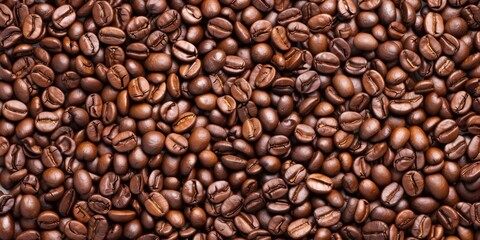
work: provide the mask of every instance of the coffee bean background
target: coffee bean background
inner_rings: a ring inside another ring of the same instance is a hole
[[[269,239],[440,240],[480,240],[480,0],[105,0],[2,0],[0,8],[0,239],[89,239],[206,239],[265,240]]]

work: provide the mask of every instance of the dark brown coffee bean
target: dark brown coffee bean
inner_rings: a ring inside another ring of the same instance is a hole
[[[330,193],[333,187],[333,183],[332,179],[324,175],[317,173],[308,176],[306,181],[306,185],[310,191],[311,191],[317,194],[325,194]]]
[[[242,209],[243,208],[244,198],[238,195],[233,195],[228,198],[222,203],[221,212],[222,216],[226,218],[232,218],[238,215]]]
[[[333,17],[327,14],[318,14],[308,20],[307,24],[311,31],[315,33],[324,33],[328,32],[331,28],[333,23]]]
[[[0,26],[2,26],[4,28],[11,25],[12,24],[14,20],[14,16],[12,12],[8,6],[4,4],[1,4],[0,7],[2,13],[1,15],[0,22]]]
[[[412,226],[411,231],[412,235],[417,237],[418,238],[423,238],[430,232],[431,226],[431,220],[428,216],[424,215],[419,215],[415,220]]]
[[[181,40],[176,42],[175,43],[172,48],[173,54],[175,57],[182,61],[186,62],[190,62],[194,61],[197,57],[198,56],[197,49],[194,45],[189,42]]]
[[[163,195],[157,192],[153,192],[145,196],[145,202],[143,203],[147,212],[154,216],[159,217],[161,217],[165,215],[169,210],[169,205],[167,201]]]
[[[134,132],[129,131],[125,131],[116,135],[112,140],[112,144],[115,149],[120,152],[127,152],[131,150],[137,146],[137,137]]]
[[[65,29],[71,25],[72,25],[76,18],[76,14],[75,11],[71,5],[65,4],[56,9],[55,10],[52,15],[52,22],[55,28],[61,30]]]
[[[98,195],[93,195],[89,197],[87,202],[89,209],[96,213],[101,214],[105,214],[109,212],[107,211],[110,211],[112,204],[111,206],[111,201],[107,198],[97,194]]]
[[[424,57],[429,60],[435,60],[439,58],[442,50],[440,43],[431,35],[426,35],[421,38],[419,42],[419,48],[420,52],[423,56]]]
[[[436,215],[438,220],[442,226],[448,230],[450,230],[456,228],[459,224],[460,220],[458,215],[455,209],[449,206],[444,205],[437,210]]]
[[[263,129],[260,121],[256,118],[250,118],[243,123],[242,130],[242,134],[244,138],[248,141],[256,141],[262,135],[263,131]]]
[[[309,220],[305,218],[301,218],[294,221],[289,224],[287,230],[288,235],[293,239],[300,239],[308,235],[311,229],[312,229],[312,225],[309,221]]]
[[[93,19],[98,26],[102,27],[110,24],[113,20],[114,16],[114,12],[112,6],[107,2],[96,2],[93,4],[92,11]]]
[[[385,222],[377,221],[371,221],[363,226],[362,231],[363,237],[366,239],[371,239],[369,238],[376,239],[387,239],[388,235],[388,227]]]
[[[188,140],[183,136],[179,134],[175,133],[170,133],[172,134],[167,135],[165,142],[165,146],[170,153],[177,155],[181,155],[185,153],[187,151],[188,147]]]
[[[314,214],[315,219],[318,225],[322,227],[329,227],[335,224],[340,220],[341,216],[341,215],[340,211],[337,211],[328,206],[325,206],[315,209]]]
[[[98,239],[105,238],[108,232],[108,222],[106,218],[104,216],[100,215],[95,215],[90,218],[90,219],[88,223],[87,232],[87,238],[94,239]]]
[[[404,49],[400,54],[400,65],[401,63],[403,69],[408,72],[414,72],[418,70],[420,68],[421,64],[421,60],[419,56],[414,52],[407,49]]]
[[[433,35],[434,37],[438,37],[443,34],[444,30],[444,24],[442,16],[438,13],[430,12],[425,16],[424,23],[424,28],[427,33]]]
[[[124,43],[126,39],[126,36],[124,31],[118,28],[109,26],[108,26],[101,28],[98,33],[98,40],[103,43],[105,44],[112,45],[120,45]]]
[[[317,54],[314,59],[315,68],[318,72],[326,74],[329,74],[334,72],[337,71],[340,66],[340,59],[334,54],[330,52],[323,52],[318,54]]]
[[[270,39],[272,40],[272,44],[277,48],[284,51],[288,51],[291,47],[291,43],[287,35],[287,29],[284,27],[280,26],[276,26],[272,28],[271,33]]]
[[[200,182],[196,180],[190,180],[185,183],[183,188],[182,191],[182,197],[184,201],[188,204],[196,204],[204,200],[205,198],[205,192]]]
[[[0,40],[1,38],[0,44],[1,44],[3,48],[9,48],[14,45],[21,41],[22,35],[23,37],[22,32],[20,28],[16,26],[10,26],[6,28],[0,33]]]
[[[71,189],[67,191],[66,190],[62,197],[59,203],[58,208],[58,212],[59,212],[61,216],[66,216],[69,214],[73,207],[75,203],[77,195],[74,189]]]
[[[406,194],[410,196],[418,196],[423,191],[424,187],[424,181],[423,177],[419,172],[415,171],[408,171],[403,175],[402,180],[402,185],[404,189]]]
[[[83,54],[88,56],[92,56],[96,54],[100,49],[100,43],[98,37],[93,33],[90,32],[83,34],[78,41],[79,47]]]
[[[291,150],[291,144],[290,140],[286,137],[282,135],[277,135],[272,137],[268,140],[268,141],[267,145],[269,153],[275,156],[279,156],[288,154]]]
[[[394,206],[402,199],[404,192],[402,186],[397,183],[391,183],[384,188],[381,195],[381,199],[383,203],[387,206]]]
[[[283,181],[284,180],[279,178],[275,178],[265,183],[263,187],[263,191],[266,198],[272,200],[278,199],[282,197],[287,193],[288,189],[287,184]]]

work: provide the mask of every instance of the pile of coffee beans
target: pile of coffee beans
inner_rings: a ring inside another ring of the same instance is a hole
[[[0,0],[0,186],[6,190],[0,193],[0,239],[71,239],[75,240],[130,239],[258,240],[262,239],[367,240],[480,240],[480,0],[124,0]]]

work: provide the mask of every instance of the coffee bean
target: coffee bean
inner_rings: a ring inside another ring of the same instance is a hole
[[[389,238],[388,237],[388,227],[384,222],[378,221],[371,221],[363,226],[362,230],[364,239],[365,238],[385,239]]]
[[[454,208],[445,205],[439,208],[436,213],[437,218],[442,226],[448,230],[456,228],[459,224],[460,219],[457,213]]]
[[[186,62],[190,62],[194,61],[197,57],[198,56],[197,49],[194,45],[189,42],[181,40],[176,42],[175,43],[172,48],[173,54],[175,57],[182,61]]]
[[[287,230],[288,235],[293,239],[299,239],[306,236],[312,228],[312,224],[310,223],[308,219],[304,218],[293,221],[289,224]]]
[[[381,199],[384,204],[388,206],[393,206],[397,204],[401,199],[404,193],[402,186],[397,183],[391,183],[384,188],[381,195]]]
[[[188,147],[188,140],[183,136],[179,134],[174,133],[170,133],[172,134],[167,135],[165,142],[165,146],[170,153],[177,155],[181,155],[185,153],[187,151]]]
[[[237,229],[236,229],[232,220],[224,218],[218,217],[220,218],[216,218],[214,222],[214,227],[217,232],[222,236],[226,237],[230,237],[236,234],[237,233]]]
[[[182,188],[182,197],[185,202],[189,204],[195,204],[202,201],[205,197],[205,195],[204,190],[200,182],[196,180],[192,180],[185,183],[183,190]]]
[[[413,226],[412,224],[411,232],[413,236],[415,236],[419,238],[423,238],[428,233],[426,232],[430,232],[431,226],[431,220],[428,216],[424,215],[419,215],[415,220]]]
[[[307,24],[311,31],[315,33],[319,32],[320,33],[324,33],[328,32],[331,28],[333,23],[333,19],[331,15],[325,14],[318,14],[308,20]]]
[[[259,222],[257,218],[253,215],[244,213],[243,212],[234,218],[234,222],[237,229],[243,233],[247,234],[260,228]]]
[[[433,35],[434,37],[438,37],[443,34],[444,30],[444,25],[442,16],[436,13],[432,12],[429,12],[425,17],[424,24],[424,28],[427,33]]]
[[[262,125],[261,125],[260,121],[256,118],[250,118],[243,123],[242,130],[242,134],[244,138],[248,141],[252,141],[252,142],[258,139],[261,135],[263,131]]]
[[[87,238],[95,239],[102,238],[106,237],[108,232],[108,222],[106,218],[104,216],[100,215],[95,215],[90,218],[90,219],[88,223],[87,232]]]
[[[147,18],[143,16],[136,16],[138,17],[133,17],[127,24],[125,30],[126,34],[132,39],[137,40],[143,39],[144,38],[150,34],[151,30],[150,20]]]
[[[189,130],[192,128],[196,121],[196,116],[194,113],[190,112],[185,112],[185,113],[179,116],[177,120],[173,123],[173,130],[176,132],[181,133]]]
[[[153,215],[153,216],[160,217],[164,216],[168,211],[169,209],[169,205],[167,201],[163,195],[157,192],[153,192],[145,196],[145,202],[143,203],[147,212]]]
[[[413,72],[417,71],[420,67],[421,61],[420,57],[414,52],[409,50],[402,50],[400,57],[400,62],[402,66],[403,69],[409,72]]]
[[[101,28],[98,33],[98,40],[96,41],[99,41],[105,44],[112,45],[120,45],[124,43],[126,39],[126,37],[125,32],[118,28],[114,27],[107,26],[102,28]]]
[[[76,14],[75,11],[71,5],[65,4],[56,9],[55,10],[52,15],[52,22],[55,28],[61,30],[65,29],[71,25],[72,25],[76,18]]]
[[[128,131],[123,131],[125,132],[118,133],[112,140],[112,144],[114,148],[118,151],[122,152],[126,152],[132,150],[137,144],[137,137],[134,132]]]
[[[237,195],[233,195],[229,197],[222,203],[221,209],[221,213],[223,217],[228,218],[232,218],[238,215],[242,209],[244,200],[241,196]]]
[[[97,194],[98,195],[93,195],[88,198],[87,202],[89,209],[90,209],[94,212],[100,214],[105,214],[109,212],[111,208],[111,202],[109,199]]]
[[[265,183],[263,187],[264,194],[267,199],[273,200],[278,199],[285,195],[287,193],[288,189],[287,185],[286,184],[283,180],[279,178],[275,178]]]
[[[314,59],[315,68],[318,72],[326,74],[329,74],[337,71],[340,66],[340,59],[334,54],[330,52],[324,52],[317,54]]]
[[[437,41],[434,37],[430,35],[426,35],[420,39],[419,46],[420,53],[427,59],[430,60],[436,60],[440,55],[442,50],[441,47],[440,42]]]
[[[120,187],[120,181],[119,176],[118,176],[113,172],[106,172],[108,173],[104,174],[100,180],[99,185],[99,192],[104,196],[110,196],[116,193],[117,191]]]
[[[333,187],[333,183],[332,179],[324,175],[317,173],[308,176],[306,181],[308,189],[313,192],[317,194],[325,194],[331,192],[331,191]]]
[[[324,206],[316,209],[315,208],[314,215],[315,219],[318,225],[322,227],[328,227],[333,225],[337,223],[340,219],[341,215],[340,211],[336,211],[330,207],[328,206]]]
[[[353,41],[353,45],[359,50],[366,51],[370,51],[374,50],[378,47],[378,43],[376,39],[370,34],[366,33],[360,33],[356,35]]]

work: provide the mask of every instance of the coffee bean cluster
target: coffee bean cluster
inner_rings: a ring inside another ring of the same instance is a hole
[[[265,240],[269,239],[440,240],[480,240],[480,0],[73,0],[3,0],[0,5],[0,185],[7,190],[0,194],[0,239],[70,239],[77,240],[124,239]]]

